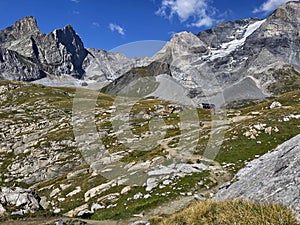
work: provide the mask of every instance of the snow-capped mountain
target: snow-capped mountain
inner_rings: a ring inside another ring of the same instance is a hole
[[[300,44],[299,28],[300,24],[300,2],[289,2],[282,6],[267,18],[263,20],[253,19],[248,19],[231,22],[224,22],[209,30],[201,32],[196,37],[194,34],[185,32],[177,34],[166,45],[154,58],[170,64],[173,78],[186,87],[189,91],[189,95],[196,98],[207,97],[215,95],[221,90],[224,94],[226,100],[250,98],[258,98],[284,91],[284,89],[290,90],[290,86],[299,85],[299,75],[297,71],[300,67],[300,52],[299,48]],[[285,82],[288,80],[295,82]]]

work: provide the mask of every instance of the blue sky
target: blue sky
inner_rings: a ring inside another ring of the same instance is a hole
[[[0,29],[3,29],[25,16],[31,15],[37,18],[38,24],[42,32],[47,33],[52,31],[57,28],[61,28],[70,23],[82,39],[86,47],[110,50],[118,46],[137,41],[152,40],[168,41],[174,32],[187,31],[197,33],[214,25],[218,22],[253,17],[264,18],[277,7],[288,0],[177,0],[53,0],[49,1],[35,0],[0,0]]]

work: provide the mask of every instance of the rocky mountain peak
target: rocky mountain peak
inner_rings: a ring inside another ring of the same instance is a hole
[[[40,31],[38,27],[37,22],[35,18],[31,16],[27,16],[22,19],[16,22],[15,23],[15,24],[5,29],[0,31],[0,44],[1,44],[17,40],[26,36],[34,34],[40,34]]]
[[[179,32],[181,33],[174,34],[174,35],[170,41],[156,54],[152,57],[153,62],[154,61],[158,61],[163,62],[170,64],[180,56],[183,55],[187,55],[197,53],[201,53],[206,52],[206,44],[199,39],[196,35],[190,32]]]
[[[71,35],[77,35],[76,32],[72,26],[72,25],[69,24],[64,27],[65,28],[60,29],[56,29],[55,32],[63,32],[64,34]]]
[[[75,31],[71,25],[67,25],[62,29],[58,29],[53,32],[56,40],[57,42],[62,44],[71,55],[72,61],[75,67],[75,69],[80,69],[79,73],[82,74],[83,72],[81,67],[84,60],[87,54],[87,52],[81,39],[77,33]]]
[[[32,16],[27,16],[22,19],[18,21],[13,25],[13,29],[15,32],[15,33],[20,35],[21,36],[25,35],[29,33],[40,32],[39,28],[38,27],[36,19]]]
[[[285,4],[284,4],[276,10],[275,11],[271,17],[272,18],[276,17],[282,19],[283,21],[290,22],[298,22],[293,20],[292,20],[295,16],[300,14],[300,1],[291,1]],[[291,14],[292,16],[292,17],[290,16]]]

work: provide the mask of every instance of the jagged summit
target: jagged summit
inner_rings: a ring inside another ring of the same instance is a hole
[[[23,18],[15,23],[13,26],[14,29],[21,34],[31,33],[34,32],[40,31],[38,27],[36,18],[32,16],[27,16]]]
[[[80,37],[71,25],[67,25],[63,28],[57,29],[47,34],[42,33],[38,28],[36,19],[32,16],[27,16],[17,22],[13,25],[5,29],[0,31],[0,79],[31,81],[37,80],[44,84],[53,84],[53,78],[57,77],[57,82],[60,87],[60,83],[66,83],[72,86],[74,79],[86,79],[96,81],[101,81],[105,82],[113,80],[136,66],[140,66],[144,65],[143,59],[130,59],[118,53],[111,53],[101,50],[86,49]],[[68,80],[65,82],[59,77],[67,77]],[[75,80],[75,85],[82,81]],[[49,79],[45,78],[52,77]]]
[[[14,25],[8,27],[3,30],[0,31],[0,44],[6,42],[8,42],[16,40],[21,38],[25,36],[31,35],[35,33],[40,33],[40,31],[38,27],[36,19],[32,16],[27,16],[23,18],[22,19],[15,22]]]
[[[5,59],[2,64],[0,72],[0,78],[5,79],[9,79],[29,81],[40,79],[49,75],[54,75],[58,76],[65,75],[69,75],[78,78],[82,77],[84,73],[82,66],[83,61],[87,54],[82,41],[70,24],[61,29],[58,29],[48,34],[41,33],[37,25],[37,22],[35,18],[31,16],[27,16],[17,22],[12,26],[0,31],[0,38],[1,58]]]

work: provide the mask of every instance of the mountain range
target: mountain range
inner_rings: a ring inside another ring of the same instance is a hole
[[[186,32],[176,33],[168,43],[156,54],[150,58],[129,58],[122,54],[95,49],[87,49],[78,35],[70,25],[47,34],[43,34],[39,29],[35,18],[31,16],[26,17],[0,32],[0,79],[30,81],[50,85],[74,86],[85,85],[96,82],[102,87],[114,81],[109,87],[110,93],[116,94],[125,86],[135,89],[131,79],[124,80],[124,76],[141,77],[140,71],[148,70],[153,62],[165,63],[169,69],[169,73],[163,74],[185,88],[185,95],[196,102],[207,100],[218,102],[221,95],[222,101],[229,101],[241,99],[255,99],[283,93],[298,88],[300,83],[299,73],[300,67],[300,37],[300,1],[292,1],[283,5],[265,19],[245,19],[221,23],[210,29],[196,34]],[[161,76],[147,73],[154,77],[157,82],[161,83]],[[164,93],[156,93],[156,97],[164,99]],[[170,85],[170,91],[176,86]],[[144,68],[141,70],[134,70],[134,68]]]
[[[283,5],[263,20],[253,18],[221,23],[214,27],[196,34],[185,32],[175,34],[160,51],[150,58],[129,58],[122,54],[96,49],[85,48],[81,39],[71,25],[47,34],[41,32],[34,17],[28,16],[0,32],[0,224],[36,225],[115,224],[121,225],[148,224],[154,225],[173,224],[167,219],[172,218],[182,224],[198,224],[205,217],[213,222],[204,224],[252,224],[297,225],[300,220],[299,196],[300,184],[299,176],[300,162],[299,154],[300,84],[300,1],[292,1]],[[189,206],[188,211],[177,212]],[[222,109],[217,107],[227,103]]]

